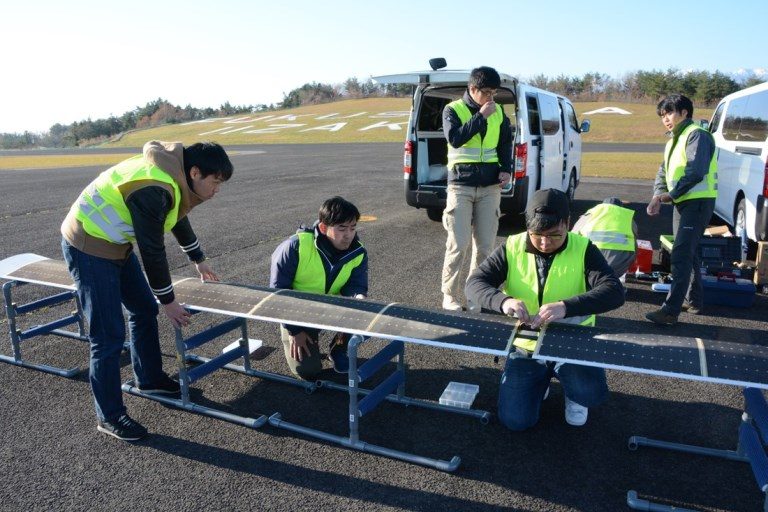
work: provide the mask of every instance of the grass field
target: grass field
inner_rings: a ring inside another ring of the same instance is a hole
[[[661,162],[661,154],[645,153],[582,153],[582,177],[610,177],[626,179],[654,179]]]
[[[375,98],[343,101],[332,103],[264,113],[257,113],[184,124],[176,124],[126,133],[118,139],[102,145],[102,147],[129,148],[141,147],[147,140],[173,140],[188,144],[201,140],[213,140],[226,146],[238,144],[351,143],[402,142],[405,138],[405,130],[409,116],[410,98]],[[580,121],[589,118],[592,129],[582,137],[585,143],[599,142],[664,143],[664,130],[655,111],[655,105],[606,102],[585,102],[574,104]],[[584,153],[583,158],[583,172],[584,176],[652,178],[658,167],[660,155],[636,153]],[[0,156],[0,169],[54,168],[93,165],[111,165],[127,157],[128,153],[111,155],[84,155]],[[629,111],[631,115],[607,114],[582,114],[605,107],[616,107]],[[709,119],[713,109],[696,110],[695,119]]]

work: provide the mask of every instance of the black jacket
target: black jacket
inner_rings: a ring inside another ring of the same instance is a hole
[[[587,247],[584,260],[586,292],[563,301],[566,307],[566,317],[582,316],[606,312],[620,307],[624,302],[624,292],[622,284],[615,275],[598,248],[590,242]],[[495,249],[493,253],[471,274],[466,285],[466,292],[468,299],[489,310],[501,312],[502,303],[508,296],[497,288],[506,280],[508,269],[506,250],[506,243]],[[544,254],[536,250],[528,240],[525,251],[536,256],[537,272],[540,284],[546,282],[548,270],[555,255],[565,249],[567,242],[554,253]],[[540,304],[544,287],[540,285]]]
[[[483,186],[498,185],[500,172],[512,172],[512,133],[509,118],[504,114],[500,128],[499,141],[497,147],[498,163],[486,163],[456,164],[453,169],[448,169],[448,181],[454,183],[470,186]],[[443,128],[445,137],[449,144],[455,148],[460,148],[479,132],[484,138],[487,127],[487,121],[479,111],[480,107],[471,97],[466,90],[462,99],[472,114],[472,118],[464,125],[451,107],[446,106],[443,111]]]

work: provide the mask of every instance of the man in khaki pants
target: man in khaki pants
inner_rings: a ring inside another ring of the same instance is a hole
[[[495,103],[494,98],[501,81],[498,73],[492,68],[483,66],[472,70],[467,89],[461,99],[448,103],[443,112],[443,127],[448,146],[448,181],[446,206],[443,216],[443,225],[447,232],[446,248],[442,276],[443,309],[457,311],[461,310],[459,275],[469,247],[472,241],[472,258],[470,266],[470,274],[493,251],[500,213],[501,188],[511,181],[512,143],[510,123],[501,106]],[[479,311],[479,306],[469,301],[467,305],[470,311]]]

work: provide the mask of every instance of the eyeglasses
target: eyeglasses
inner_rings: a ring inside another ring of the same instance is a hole
[[[485,96],[490,97],[495,97],[497,93],[497,89],[477,89],[479,93]]]
[[[541,240],[546,238],[552,241],[560,241],[567,235],[563,233],[549,234],[545,234],[529,232],[530,237],[535,240]]]

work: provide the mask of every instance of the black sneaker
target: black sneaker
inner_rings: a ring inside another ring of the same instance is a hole
[[[349,361],[347,353],[348,342],[350,338],[350,335],[345,333],[337,333],[331,342],[330,347],[329,355],[328,357],[332,364],[333,369],[338,373],[345,374],[349,372]]]
[[[668,314],[661,309],[648,313],[645,316],[647,319],[659,325],[671,326],[676,324],[678,320],[678,317],[674,315]]]
[[[98,421],[97,430],[121,440],[126,441],[135,441],[144,438],[148,433],[147,429],[137,422],[129,417],[127,414],[123,414],[115,420],[111,421]]]
[[[181,391],[179,382],[169,377],[164,373],[163,376],[158,382],[147,385],[139,385],[138,388],[140,392],[155,394],[178,395]]]

